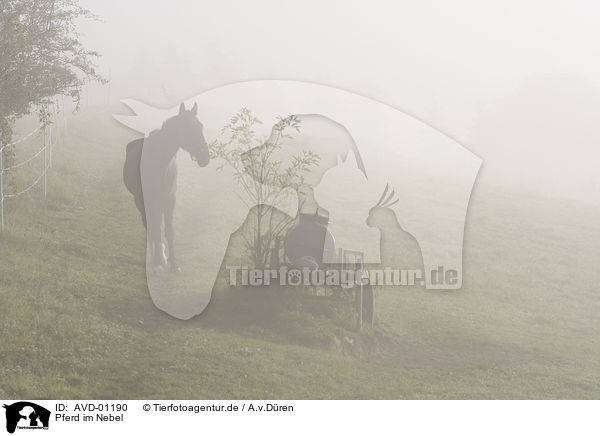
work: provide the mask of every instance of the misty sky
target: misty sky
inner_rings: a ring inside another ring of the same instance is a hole
[[[380,2],[184,1],[84,0],[80,3],[100,16],[105,22],[81,25],[87,45],[103,53],[100,70],[113,79],[110,88],[93,95],[93,100],[117,102],[120,97],[136,97],[158,105],[169,106],[198,92],[232,82],[255,79],[296,79],[339,87],[382,101],[426,121],[459,140],[485,160],[484,171],[501,174],[510,181],[522,180],[552,192],[597,200],[600,187],[596,168],[600,155],[600,56],[600,3],[590,1],[568,2],[528,1]]]

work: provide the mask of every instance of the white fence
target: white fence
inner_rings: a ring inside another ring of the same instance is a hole
[[[61,135],[61,129],[65,130],[64,118],[59,116],[55,106],[53,122],[47,126],[41,125],[18,140],[12,143],[4,145],[0,144],[0,230],[4,230],[5,220],[6,200],[18,197],[28,192],[41,182],[43,181],[44,196],[46,199],[47,193],[47,183],[48,171],[52,165],[52,155],[53,149],[59,142]],[[10,192],[6,185],[6,175],[19,169],[27,166],[38,159],[43,155],[44,163],[43,168],[26,187],[14,192]],[[28,157],[7,167],[4,162],[3,157],[5,149],[23,142],[40,133],[43,139],[41,148]],[[56,124],[60,122],[62,125]]]

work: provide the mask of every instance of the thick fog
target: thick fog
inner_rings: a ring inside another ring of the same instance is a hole
[[[108,86],[91,85],[84,96],[84,105],[116,103],[127,96],[168,108],[201,92],[228,83],[257,79],[287,79],[313,82],[340,88],[378,100],[413,115],[454,138],[484,160],[479,183],[502,184],[597,203],[600,189],[597,167],[600,160],[600,63],[598,43],[600,32],[597,22],[600,5],[590,1],[568,2],[482,2],[478,1],[438,2],[359,2],[201,1],[84,0],[80,3],[97,14],[103,21],[80,23],[86,45],[103,53],[98,69],[111,80]]]

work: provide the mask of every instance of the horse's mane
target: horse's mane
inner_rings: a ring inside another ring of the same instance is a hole
[[[162,125],[159,129],[155,129],[149,132],[148,136],[152,136],[155,135],[163,130],[169,123],[173,122],[174,118],[176,118],[176,116],[174,116],[164,121]]]

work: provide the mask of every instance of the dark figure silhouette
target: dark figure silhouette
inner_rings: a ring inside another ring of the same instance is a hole
[[[178,114],[164,122],[160,130],[152,131],[148,137],[133,141],[127,145],[126,159],[123,170],[123,177],[126,188],[133,194],[136,206],[140,212],[144,226],[146,227],[152,267],[155,272],[167,265],[162,241],[161,228],[164,220],[164,229],[168,252],[168,264],[172,271],[180,271],[175,255],[173,219],[176,198],[177,178],[176,153],[180,148],[189,152],[190,156],[202,167],[208,165],[210,159],[207,142],[204,137],[202,124],[197,117],[197,104],[188,112],[182,102]]]

